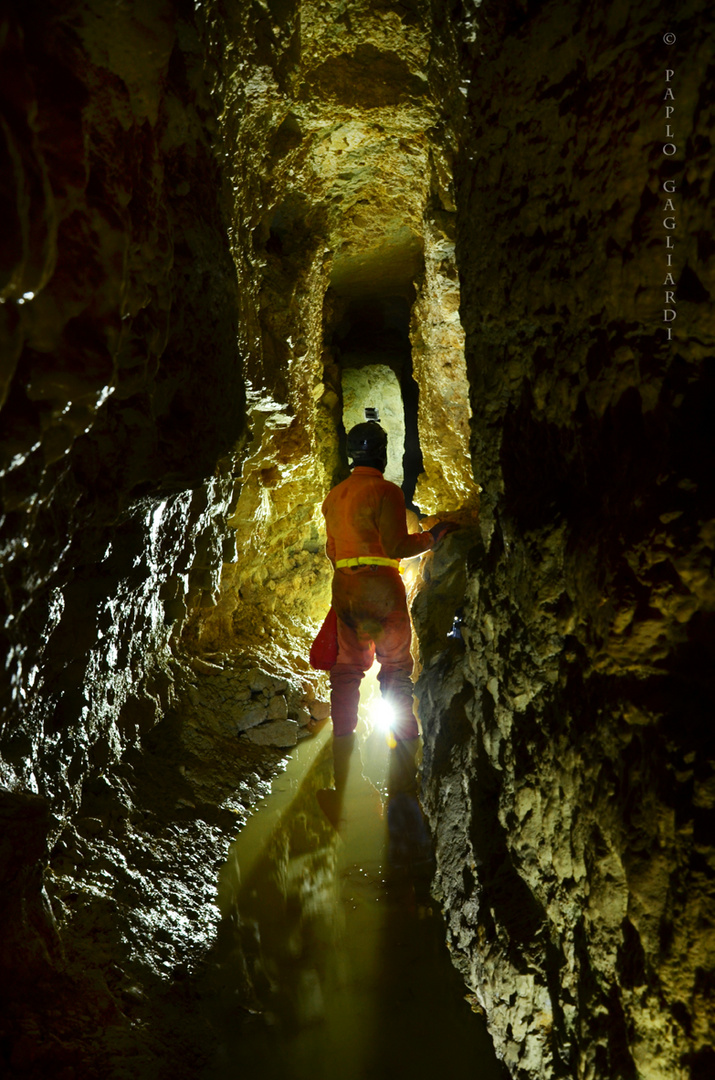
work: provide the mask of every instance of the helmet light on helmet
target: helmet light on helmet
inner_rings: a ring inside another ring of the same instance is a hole
[[[387,449],[387,435],[383,428],[373,419],[354,426],[347,434],[347,454],[357,464],[368,461],[386,461]]]

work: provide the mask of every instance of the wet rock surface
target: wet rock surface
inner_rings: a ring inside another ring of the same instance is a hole
[[[105,1026],[124,1025],[119,1000],[107,987],[109,956],[120,965],[151,936],[140,927],[153,891],[132,901],[111,899],[112,885],[150,842],[128,841],[132,777],[113,773],[171,707],[181,675],[169,647],[189,608],[217,592],[237,455],[245,430],[243,381],[236,339],[236,276],[229,249],[212,140],[216,111],[193,15],[169,3],[128,10],[100,3],[3,7],[1,45],[3,251],[0,275],[0,498],[0,608],[2,653],[0,765],[7,851],[0,867],[4,933],[2,1070],[11,1076],[94,1075]],[[116,797],[112,820],[121,838],[106,845],[107,820],[90,801],[86,787],[105,774]],[[42,877],[51,855],[74,880],[59,893]],[[209,888],[206,876],[192,879],[200,897]],[[174,860],[167,838],[158,864]]]
[[[141,15],[86,3],[69,13],[50,3],[4,15],[4,91],[8,125],[11,242],[18,250],[2,284],[3,357],[12,359],[0,421],[3,570],[3,783],[21,783],[56,800],[58,814],[75,795],[85,771],[115,758],[125,739],[148,729],[172,695],[163,665],[173,622],[181,622],[188,605],[216,586],[222,560],[223,519],[233,493],[233,450],[243,433],[243,387],[235,338],[235,279],[218,198],[206,196],[218,182],[209,133],[213,120],[195,28],[167,4]],[[205,336],[211,326],[213,337],[208,361]],[[153,42],[145,57],[137,43]]]
[[[35,893],[11,877],[8,903],[23,905],[24,922],[15,942],[6,936],[2,956],[4,971],[18,966],[23,976],[5,996],[0,1038],[8,1051],[3,1063],[8,1076],[46,1076],[64,1066],[68,1076],[198,1076],[215,1053],[210,1023],[201,1008],[206,982],[216,978],[210,962],[222,919],[217,904],[218,877],[232,840],[268,790],[271,778],[285,766],[284,748],[297,738],[275,738],[276,724],[291,725],[305,736],[310,716],[301,690],[255,668],[227,669],[205,675],[176,672],[185,706],[161,719],[137,746],[129,747],[113,767],[92,771],[83,781],[79,808],[47,852],[48,803],[23,795],[23,824],[6,829],[6,845],[22,873],[30,857],[50,863],[44,874],[35,868]],[[290,710],[302,719],[272,719],[270,715]],[[19,810],[6,799],[3,808],[6,821]],[[254,698],[261,700],[261,718],[256,725]],[[18,925],[8,910],[7,928]],[[22,899],[29,894],[38,896],[33,905]]]
[[[418,689],[426,739],[426,796],[439,853],[436,887],[447,907],[453,955],[485,1008],[498,1051],[514,1076],[705,1077],[713,1065],[712,920],[713,907],[711,801],[715,756],[712,735],[713,537],[712,428],[704,417],[712,402],[713,331],[707,298],[713,262],[695,240],[703,207],[700,151],[708,79],[704,46],[711,15],[694,5],[687,26],[687,58],[664,51],[661,28],[644,4],[603,15],[575,5],[519,11],[485,3],[474,14],[475,52],[461,51],[467,104],[457,161],[457,249],[473,410],[472,445],[475,473],[481,485],[481,538],[468,556],[462,647],[451,644],[426,663]],[[681,301],[673,342],[664,342],[659,287],[665,267],[661,181],[676,175],[683,223],[674,260]],[[681,149],[671,171],[664,170],[660,118],[666,64],[682,73],[678,91]],[[415,610],[423,638],[433,625],[427,596]],[[705,285],[699,301],[683,288],[694,266]]]
[[[232,206],[231,243],[240,279],[248,286],[241,296],[239,339],[245,346],[251,440],[242,468],[240,497],[229,524],[235,529],[238,561],[225,569],[219,607],[194,613],[188,632],[192,649],[256,648],[267,661],[303,670],[308,648],[330,602],[330,569],[323,556],[321,504],[330,487],[345,476],[342,367],[354,370],[349,349],[339,332],[346,322],[362,323],[362,307],[404,308],[404,340],[409,357],[409,337],[422,358],[418,385],[426,403],[417,416],[424,455],[424,513],[462,501],[475,492],[467,455],[468,404],[462,340],[457,325],[458,285],[448,221],[454,209],[447,155],[427,73],[430,60],[430,7],[421,0],[407,5],[355,3],[347,9],[311,1],[263,10],[257,5],[208,4],[204,10],[205,30],[219,74],[215,89],[226,105],[221,118],[225,176]],[[389,351],[392,326],[387,318],[373,347]],[[410,330],[409,310],[416,295],[425,296],[420,318]],[[354,402],[360,421],[364,406],[380,402]],[[427,353],[436,348],[440,362],[430,364]]]
[[[389,2],[117,5],[45,2],[2,10],[0,75],[3,237],[0,265],[0,641],[5,662],[0,692],[0,905],[2,909],[0,1065],[12,1077],[199,1076],[213,1033],[198,1004],[216,930],[215,869],[289,748],[327,715],[325,678],[307,669],[307,648],[329,605],[330,569],[324,556],[320,502],[344,472],[342,378],[365,310],[390,340],[379,356],[412,391],[424,465],[414,499],[424,514],[447,510],[464,527],[425,559],[409,588],[419,640],[419,709],[425,732],[424,796],[438,849],[435,889],[444,907],[453,957],[513,1077],[706,1078],[712,1070],[713,558],[711,107],[712,13],[696,0],[672,24],[689,60],[676,66],[679,147],[670,172],[678,186],[677,323],[666,345],[661,328],[663,11],[636,5]],[[231,959],[241,982],[242,945]]]

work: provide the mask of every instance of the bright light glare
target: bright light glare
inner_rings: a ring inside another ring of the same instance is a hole
[[[394,717],[394,709],[392,705],[379,696],[371,705],[371,717],[373,725],[378,730],[386,733],[390,730]]]

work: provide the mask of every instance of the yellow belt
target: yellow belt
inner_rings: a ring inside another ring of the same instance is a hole
[[[400,560],[390,559],[385,557],[371,556],[360,556],[351,558],[338,560],[335,564],[337,568],[353,567],[362,565],[383,566],[388,566],[400,570]]]

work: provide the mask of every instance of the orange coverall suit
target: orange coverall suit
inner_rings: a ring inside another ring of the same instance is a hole
[[[326,553],[334,567],[332,603],[338,618],[338,658],[331,671],[331,707],[334,735],[352,734],[357,724],[360,681],[376,657],[381,666],[378,676],[381,692],[394,708],[393,735],[398,739],[414,738],[419,732],[412,708],[412,658],[410,653],[411,631],[404,586],[398,568],[364,565],[339,569],[335,564],[344,559],[372,555],[390,559],[410,558],[430,549],[435,542],[429,532],[408,534],[404,497],[400,488],[385,479],[378,469],[366,466],[356,466],[349,477],[330,491],[322,507],[327,529]]]

